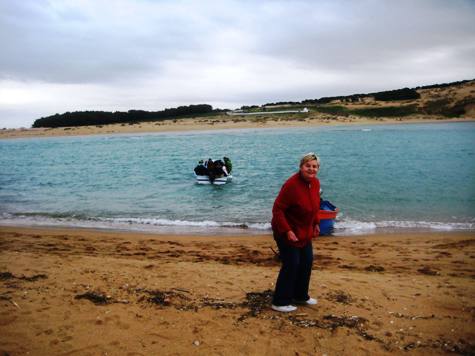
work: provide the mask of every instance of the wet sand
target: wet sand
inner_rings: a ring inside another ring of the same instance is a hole
[[[271,236],[180,236],[79,229],[0,227],[0,355],[263,355],[378,355],[401,354],[430,355],[475,354],[475,234],[448,232],[398,235],[394,234],[351,237],[327,237],[314,240],[315,260],[310,291],[319,301],[317,306],[299,308],[297,312],[282,314],[270,310],[270,300],[279,265],[272,250],[276,248]]]

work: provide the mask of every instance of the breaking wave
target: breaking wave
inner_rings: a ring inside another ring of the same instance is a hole
[[[39,213],[17,214],[4,213],[0,217],[0,225],[76,227],[83,228],[90,228],[163,233],[190,234],[266,234],[271,232],[270,222],[221,222],[209,220],[201,221],[175,220],[163,218],[121,217],[106,218],[102,217],[88,217],[76,214],[47,214]],[[335,222],[335,236],[371,234],[384,231],[401,232],[409,230],[434,231],[475,231],[475,222],[439,222],[417,221],[390,221],[366,222],[344,218]]]

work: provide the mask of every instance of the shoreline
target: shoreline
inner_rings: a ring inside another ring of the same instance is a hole
[[[472,298],[475,293],[475,233],[446,233],[387,235],[330,238],[322,237],[313,241],[314,261],[309,293],[319,301],[316,306],[301,307],[295,312],[287,314],[276,313],[270,309],[272,293],[280,265],[273,252],[276,247],[271,235],[252,236],[185,236],[111,232],[74,229],[0,227],[0,335],[0,353],[45,355],[56,354],[226,354],[249,355],[278,354],[285,350],[289,354],[366,354],[389,355],[410,353],[416,355],[472,354],[475,350],[474,306]]]
[[[32,128],[8,129],[0,130],[0,139],[51,137],[85,136],[96,135],[123,134],[163,133],[207,131],[241,129],[317,127],[324,127],[364,125],[408,124],[462,122],[475,122],[475,118],[453,118],[455,119],[430,117],[386,118],[374,118],[346,117],[324,118],[320,115],[314,115],[304,119],[292,118],[274,118],[256,119],[242,118],[238,119],[227,116],[221,116],[210,118],[196,118],[169,120],[158,122],[144,122],[131,125],[119,124],[57,128]]]
[[[52,229],[53,230],[61,229],[72,230],[112,232],[138,234],[181,236],[229,236],[242,237],[247,235],[258,236],[272,235],[272,229],[259,229],[250,227],[212,226],[164,225],[144,225],[135,227],[125,226],[91,226],[68,224],[40,223],[37,224],[29,222],[22,223],[18,222],[5,223],[0,220],[0,228]],[[366,236],[400,235],[409,234],[454,233],[475,233],[475,229],[471,227],[465,228],[450,226],[451,223],[438,223],[444,225],[431,227],[427,226],[395,227],[353,228],[342,229],[337,227],[333,234],[324,237],[346,238]],[[461,223],[452,223],[456,225]]]
[[[240,233],[235,233],[229,229],[224,228],[210,229],[203,229],[197,232],[187,227],[182,227],[180,232],[165,229],[161,231],[159,230],[133,230],[117,228],[103,227],[93,227],[58,225],[4,225],[0,223],[0,230],[10,230],[15,229],[29,231],[40,230],[38,231],[64,233],[81,232],[87,234],[96,234],[103,233],[107,234],[136,235],[145,235],[159,238],[163,237],[180,239],[183,238],[209,238],[213,239],[230,238],[242,239],[253,238],[265,238],[269,237],[273,239],[272,230],[262,230],[242,229]],[[336,234],[320,236],[316,239],[337,239],[384,238],[385,236],[394,237],[400,237],[418,235],[425,235],[424,236],[445,234],[450,235],[467,235],[475,237],[475,230],[461,230],[452,229],[448,230],[440,229],[417,228],[386,229],[382,228],[373,232],[363,231],[357,234]]]
[[[55,235],[74,234],[82,234],[92,236],[99,234],[103,234],[111,236],[121,236],[140,239],[142,236],[153,237],[160,239],[172,239],[177,240],[184,239],[199,240],[203,238],[210,239],[219,241],[221,238],[241,240],[251,238],[265,239],[273,241],[272,232],[252,233],[236,235],[231,233],[220,232],[215,234],[211,233],[196,234],[192,232],[178,234],[167,232],[139,231],[133,230],[109,229],[82,227],[56,226],[36,226],[0,225],[0,232],[17,230],[22,232],[35,233],[43,233]],[[338,235],[320,236],[312,241],[316,242],[320,239],[330,240],[335,239],[342,239],[346,240],[357,239],[383,239],[387,237],[409,239],[420,236],[428,237],[432,235],[437,236],[464,236],[475,239],[475,231],[471,230],[460,231],[415,230],[398,232],[398,231],[370,233],[355,235]]]

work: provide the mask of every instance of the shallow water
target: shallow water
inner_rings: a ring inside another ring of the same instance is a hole
[[[475,230],[475,123],[441,123],[437,124],[420,124],[270,129],[122,135],[0,140],[0,224],[30,224],[117,228],[135,230],[206,233],[239,232],[268,232],[273,202],[284,180],[297,170],[299,157],[305,152],[314,151],[321,155],[322,165],[319,175],[324,196],[341,210],[336,223],[336,234],[353,234],[384,230],[424,229]],[[192,171],[198,159],[221,158],[225,155],[233,160],[233,182],[222,186],[196,185]]]

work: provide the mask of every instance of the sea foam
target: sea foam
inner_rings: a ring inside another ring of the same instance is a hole
[[[271,233],[271,222],[221,222],[209,220],[201,221],[175,220],[159,218],[118,217],[112,218],[97,217],[91,218],[72,216],[55,216],[36,214],[30,215],[3,213],[0,217],[0,224],[14,226],[55,226],[88,228],[111,229],[164,233],[177,233],[218,234],[222,233],[231,234],[264,234]],[[475,222],[466,223],[413,221],[398,221],[394,220],[382,221],[360,221],[346,218],[336,220],[335,225],[334,235],[339,236],[374,234],[380,232],[400,232],[417,230],[422,231],[475,231]]]

